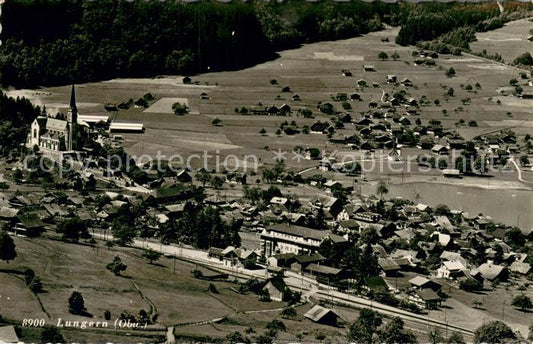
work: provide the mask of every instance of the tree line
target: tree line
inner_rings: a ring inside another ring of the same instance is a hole
[[[15,0],[4,4],[0,52],[0,84],[18,87],[33,87],[99,80],[117,77],[151,77],[163,74],[191,74],[208,71],[241,69],[274,58],[277,50],[296,47],[301,43],[346,38],[382,28],[382,22],[399,24],[398,4],[368,3],[358,0],[345,3],[326,2],[313,4],[298,0],[280,4],[275,1],[222,4],[217,2],[167,2],[138,0],[121,2],[106,0],[94,2],[44,0],[37,2]]]

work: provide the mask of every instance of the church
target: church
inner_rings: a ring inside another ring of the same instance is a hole
[[[38,146],[43,153],[51,153],[68,152],[73,151],[73,125],[77,123],[78,117],[78,113],[76,105],[75,92],[74,84],[72,86],[70,102],[70,107],[68,111],[66,120],[58,119],[50,117],[44,112],[42,116],[38,116],[32,123],[30,132],[27,138],[26,147],[32,150],[34,146]]]

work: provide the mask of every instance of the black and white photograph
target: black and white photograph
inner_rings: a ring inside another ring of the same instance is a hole
[[[143,344],[226,343],[486,344],[533,343],[533,1],[515,0],[0,0],[0,344],[37,343]]]

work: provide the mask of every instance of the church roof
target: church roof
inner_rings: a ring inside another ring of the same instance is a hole
[[[49,130],[61,131],[65,131],[67,127],[67,121],[53,118],[48,118],[46,124],[46,129]]]

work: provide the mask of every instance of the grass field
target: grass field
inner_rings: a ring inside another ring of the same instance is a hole
[[[505,24],[505,26],[499,29],[487,32],[476,33],[477,41],[470,44],[471,51],[478,52],[486,50],[489,55],[496,53],[500,54],[503,58],[505,62],[511,63],[517,57],[527,51],[533,54],[533,42],[528,41],[528,38],[532,36],[529,31],[533,26],[533,24],[530,17],[529,19],[522,19]]]
[[[413,48],[397,46],[392,42],[381,42],[380,37],[394,38],[397,28],[351,39],[305,45],[300,48],[281,52],[280,58],[245,70],[204,74],[193,77],[194,84],[183,84],[180,77],[160,77],[152,79],[119,79],[103,82],[78,85],[77,91],[81,114],[102,113],[104,103],[118,103],[131,98],[136,99],[149,92],[156,96],[156,102],[147,109],[119,110],[116,119],[142,120],[147,130],[144,134],[126,134],[125,146],[130,153],[138,156],[143,154],[154,155],[159,151],[165,155],[180,154],[184,156],[205,151],[211,154],[217,152],[223,158],[230,154],[238,157],[255,154],[263,165],[272,164],[273,150],[291,151],[297,146],[327,149],[326,135],[275,135],[282,122],[294,120],[299,128],[319,120],[329,120],[328,116],[317,111],[318,102],[332,102],[338,110],[342,109],[340,102],[334,102],[329,98],[339,92],[351,93],[360,92],[363,102],[350,102],[352,116],[357,118],[360,112],[368,109],[367,105],[370,100],[380,101],[383,91],[391,94],[402,88],[386,84],[385,79],[387,74],[396,74],[400,80],[405,77],[412,80],[416,87],[407,89],[410,96],[416,99],[426,96],[432,105],[421,107],[420,118],[425,125],[430,119],[440,119],[445,127],[457,131],[468,139],[479,134],[505,128],[513,128],[522,136],[531,128],[531,102],[511,97],[498,97],[496,90],[518,76],[516,69],[468,55],[458,57],[441,55],[434,67],[415,66],[411,54]],[[66,86],[49,88],[37,91],[16,91],[18,95],[25,94],[40,104],[67,104],[70,88]],[[286,103],[292,107],[292,115],[288,117],[255,116],[235,114],[235,108],[258,106],[280,105]],[[173,116],[170,104],[177,100],[187,101],[192,113],[185,116]],[[296,109],[305,107],[313,109],[315,119],[298,118]],[[477,128],[456,128],[454,123],[460,119],[478,121]],[[380,51],[399,53],[401,59],[380,61],[377,56]],[[356,88],[357,79],[380,83],[380,87]],[[286,165],[298,170],[308,167],[308,163],[289,160]],[[453,66],[457,73],[454,78],[446,78],[443,71]],[[443,95],[450,86],[454,88],[456,96],[445,100]],[[481,84],[481,90],[467,91],[460,86]],[[363,72],[362,64],[373,64],[377,72]],[[348,124],[341,134],[350,135],[356,131]],[[222,120],[221,126],[213,127],[210,122],[216,117]],[[352,77],[342,77],[342,69],[348,69],[353,73]],[[281,92],[282,86],[290,86],[292,92]],[[206,92],[211,99],[200,99],[201,92]],[[460,103],[463,98],[471,98],[470,105]],[[301,102],[290,99],[295,94],[299,94]],[[440,99],[440,106],[432,104],[435,99]],[[278,85],[271,85],[271,79],[277,79]],[[264,127],[267,135],[257,133]],[[524,26],[522,22],[508,24]],[[503,104],[495,103],[499,99]],[[506,112],[513,112],[511,117]],[[510,119],[518,122],[509,123]]]
[[[45,319],[47,325],[56,325],[59,318],[66,320],[106,321],[103,316],[105,309],[111,312],[111,325],[123,310],[136,315],[141,308],[149,311],[150,307],[133,285],[134,282],[143,294],[157,309],[159,330],[146,332],[139,331],[115,332],[102,329],[85,330],[63,329],[62,333],[68,341],[149,342],[164,334],[166,326],[176,326],[175,331],[177,337],[201,338],[207,336],[214,338],[221,338],[236,330],[243,332],[248,327],[257,328],[259,333],[269,321],[280,318],[280,311],[286,304],[278,302],[260,302],[256,295],[241,295],[232,290],[239,286],[230,282],[214,282],[219,294],[206,293],[209,281],[193,279],[191,272],[196,265],[177,260],[174,268],[173,260],[164,258],[152,265],[140,257],[141,251],[129,248],[116,248],[109,250],[100,243],[98,251],[87,245],[73,244],[42,238],[30,239],[15,237],[18,257],[10,263],[0,262],[0,273],[2,284],[0,295],[0,313],[4,318],[19,321],[25,318]],[[295,340],[294,333],[307,331],[311,337],[318,331],[326,333],[329,338],[345,338],[346,328],[334,328],[312,323],[302,317],[311,305],[298,307],[299,316],[294,320],[285,321],[289,331],[280,334],[280,338]],[[31,267],[42,280],[45,292],[35,295],[29,291],[21,276],[13,273]],[[93,317],[72,315],[68,311],[68,298],[74,290],[82,292],[87,310]],[[118,254],[128,267],[121,277],[115,276],[104,267]],[[183,326],[179,324],[206,321],[227,316],[227,321],[220,324],[197,326]],[[22,335],[25,340],[39,340],[39,329],[25,328]],[[357,311],[348,309],[349,318],[355,319]],[[213,273],[204,269],[204,274]]]

